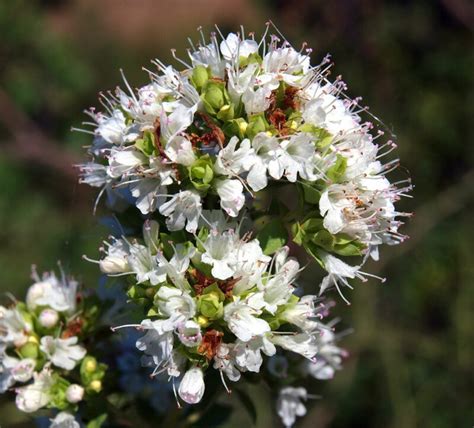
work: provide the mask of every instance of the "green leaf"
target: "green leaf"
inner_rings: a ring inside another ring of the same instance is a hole
[[[334,252],[339,255],[344,256],[358,256],[362,255],[362,249],[363,251],[366,247],[362,244],[355,241],[351,242],[344,245],[334,245],[333,248],[333,252]]]
[[[307,203],[316,205],[320,203],[319,202],[321,194],[320,190],[316,188],[311,184],[305,181],[302,185],[304,200]]]
[[[257,234],[257,238],[261,244],[264,254],[269,255],[274,253],[283,246],[285,245],[288,239],[288,234],[286,229],[279,219],[274,219],[264,226],[262,230]]]
[[[302,245],[305,239],[305,233],[303,229],[299,223],[295,223],[291,225],[291,232],[293,237],[293,241],[298,245]]]
[[[335,243],[335,240],[333,235],[326,230],[323,229],[318,232],[313,236],[312,241],[324,249],[328,251],[332,250]]]
[[[320,266],[324,268],[324,265],[319,255],[319,247],[315,244],[314,243],[309,241],[310,242],[305,242],[303,245],[308,254],[314,258],[320,265]]]
[[[100,428],[106,420],[107,419],[107,415],[108,414],[104,413],[89,422],[86,426],[86,428]]]

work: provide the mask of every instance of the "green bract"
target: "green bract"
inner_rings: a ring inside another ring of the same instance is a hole
[[[188,168],[188,172],[189,178],[191,182],[196,189],[201,192],[206,192],[210,187],[212,181],[214,177],[213,162],[209,155],[204,155],[198,159]]]
[[[224,105],[229,105],[230,101],[229,96],[225,87],[225,84],[226,83],[214,80],[209,80],[204,87],[201,96],[204,106],[207,112],[215,117]]]

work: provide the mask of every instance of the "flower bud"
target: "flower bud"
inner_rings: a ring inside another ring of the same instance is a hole
[[[229,100],[225,87],[223,83],[211,81],[207,83],[207,84],[201,96],[204,106],[207,112],[212,115],[216,115],[225,104],[228,104]]]
[[[205,386],[204,382],[203,373],[201,369],[197,367],[193,367],[186,372],[179,386],[178,392],[180,397],[188,404],[195,404],[201,401],[205,390]]]
[[[220,300],[220,297],[218,293],[214,291],[211,292],[198,297],[198,308],[201,314],[210,319],[214,319],[221,318],[223,314],[223,304]]]
[[[197,190],[202,191],[207,191],[214,176],[213,165],[212,161],[209,155],[205,155],[196,160],[188,169],[189,177],[192,183]]]
[[[207,68],[202,65],[198,65],[194,67],[191,78],[191,81],[198,91],[200,91],[204,85],[208,82],[210,75],[209,77],[209,72]]]
[[[97,362],[95,358],[93,357],[87,356],[89,357],[85,357],[83,363],[84,370],[88,373],[93,373],[97,368]]]
[[[77,384],[72,384],[67,388],[66,393],[66,398],[69,403],[76,403],[80,402],[83,398],[84,394],[84,388],[81,386]]]
[[[40,313],[39,318],[39,322],[41,326],[47,328],[51,328],[55,326],[58,322],[59,320],[59,316],[58,312],[52,309],[45,309]]]
[[[102,382],[99,380],[93,380],[89,385],[89,389],[93,391],[94,392],[99,393],[102,389]]]
[[[220,109],[217,114],[217,118],[223,121],[228,121],[233,119],[234,117],[234,106],[231,104],[224,104]]]
[[[126,259],[122,257],[118,256],[108,256],[103,259],[99,261],[99,265],[101,272],[108,274],[112,274],[126,272],[128,269],[128,263]]]
[[[20,348],[19,351],[20,355],[24,358],[36,359],[38,356],[39,351],[39,347],[37,343],[31,342],[29,341]]]

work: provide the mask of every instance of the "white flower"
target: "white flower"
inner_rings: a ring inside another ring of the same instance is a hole
[[[295,260],[291,258],[289,259],[286,258],[289,251],[288,247],[284,247],[275,254],[275,274],[267,281],[265,285],[259,286],[263,293],[263,298],[265,305],[265,309],[269,312],[273,314],[277,311],[278,307],[288,302],[288,301],[293,293],[294,287],[292,284],[299,272],[299,263]]]
[[[40,314],[38,318],[40,325],[46,328],[51,328],[55,326],[59,320],[59,316],[58,312],[52,309],[44,309]]]
[[[18,359],[10,357],[4,354],[4,350],[2,347],[0,350],[0,393],[5,393],[10,387],[14,385],[15,381],[12,374],[12,368],[18,363]]]
[[[196,312],[196,304],[193,298],[188,294],[176,288],[167,286],[162,286],[158,291],[155,298],[155,303],[161,316],[165,317],[168,319],[156,321],[156,325],[161,322],[162,323],[161,330],[164,331],[171,331],[194,316]]]
[[[289,351],[297,353],[311,360],[313,360],[318,351],[318,344],[315,335],[306,333],[299,333],[295,334],[290,334],[286,335],[280,334],[274,334],[270,339],[274,344],[283,348]]]
[[[47,405],[52,398],[50,390],[54,383],[51,372],[50,370],[44,369],[39,373],[34,373],[34,380],[33,384],[17,389],[16,404],[19,410],[28,413],[34,412]]]
[[[271,257],[264,255],[258,240],[255,239],[249,242],[240,242],[236,249],[235,254],[234,272],[233,276],[236,278],[240,278],[234,286],[233,291],[233,295],[239,295],[256,285],[262,284],[262,275],[266,270],[271,259]]]
[[[344,197],[335,197],[336,193],[333,191],[343,187],[339,185],[335,185],[325,190],[321,195],[319,203],[320,212],[324,219],[323,224],[326,229],[333,234],[339,233],[343,229],[346,224],[345,215],[345,211],[354,209],[354,202]],[[345,193],[345,190],[341,191]]]
[[[115,178],[120,178],[124,176],[131,175],[137,171],[140,166],[147,164],[147,159],[145,155],[133,147],[125,150],[120,148],[115,148],[111,150],[107,172],[110,177]]]
[[[298,174],[302,178],[313,181],[317,178],[312,174],[313,166],[313,160],[315,153],[315,147],[310,135],[305,133],[299,133],[281,142],[281,147],[283,151],[282,160],[285,171],[285,177],[291,182],[296,182]]]
[[[66,339],[54,338],[51,336],[43,336],[41,339],[40,349],[55,366],[68,370],[72,370],[80,360],[82,360],[86,354],[86,350],[81,346],[77,344],[78,338],[74,336]]]
[[[247,342],[237,341],[234,348],[235,361],[240,369],[258,373],[263,362],[261,352],[265,353],[267,356],[271,356],[276,353],[276,349],[273,343],[268,340],[268,339],[265,335],[256,337]]]
[[[178,391],[179,395],[186,403],[191,404],[195,404],[201,401],[204,394],[205,389],[204,378],[203,373],[201,369],[197,367],[193,367],[186,372],[183,378],[180,383]]]
[[[202,262],[212,266],[212,274],[215,278],[223,280],[230,278],[234,272],[233,265],[236,260],[234,248],[238,239],[231,229],[220,234],[212,230],[203,245],[206,251],[202,254],[201,259]]]
[[[222,78],[224,77],[225,63],[221,58],[219,53],[218,44],[217,40],[215,36],[210,36],[213,43],[203,46],[199,46],[198,50],[190,53],[190,57],[194,65],[200,65],[209,66],[211,70],[213,75]]]
[[[175,368],[171,365],[173,358],[173,332],[163,332],[162,321],[153,321],[146,319],[141,322],[141,328],[146,329],[146,334],[137,340],[136,345],[137,349],[145,353],[141,360],[143,366],[147,366],[154,365],[157,372],[161,366],[165,365],[164,369]],[[168,372],[169,376],[174,374]]]
[[[122,239],[112,238],[112,243],[105,242],[107,248],[106,250],[107,256],[100,260],[99,263],[100,270],[104,273],[109,274],[113,274],[127,272],[130,270],[130,267],[127,259],[129,255],[128,244]]]
[[[179,340],[186,346],[189,347],[193,347],[198,346],[202,339],[201,329],[199,325],[195,321],[190,320],[180,324],[179,323],[177,332]]]
[[[333,379],[336,370],[340,370],[341,368],[342,357],[346,357],[347,353],[344,349],[340,348],[335,344],[336,338],[332,330],[328,328],[321,329],[319,340],[319,349],[316,361],[314,362],[307,361],[304,367],[304,371],[317,379],[322,380]]]
[[[270,325],[264,320],[257,317],[260,315],[261,311],[250,306],[247,301],[235,301],[225,306],[224,311],[224,319],[227,323],[229,328],[241,341],[246,342],[250,341],[254,337],[263,335],[271,330]]]
[[[291,304],[281,312],[280,317],[284,320],[299,327],[304,331],[308,332],[312,332],[320,326],[319,322],[314,320],[317,314],[316,313],[315,302],[318,297],[311,295],[304,295],[296,304]]]
[[[361,266],[350,266],[338,258],[330,254],[320,250],[319,255],[328,274],[328,275],[324,277],[320,285],[320,296],[329,286],[334,285],[343,298],[343,296],[339,288],[339,282],[348,287],[352,289],[347,279],[352,279],[356,277],[364,281],[366,280],[359,270]]]
[[[194,233],[197,228],[200,214],[202,208],[200,196],[194,191],[185,190],[187,191],[181,191],[173,196],[171,200],[160,206],[159,210],[161,214],[167,217],[166,223],[170,231],[180,230],[184,228],[190,233]]]
[[[133,141],[138,138],[138,134],[132,131],[129,126],[126,125],[124,114],[118,109],[113,111],[111,116],[109,117],[102,114],[98,114],[94,116],[98,123],[95,133],[107,142],[111,144],[119,145]]]
[[[297,388],[290,387],[281,388],[277,403],[277,411],[282,420],[283,424],[288,428],[294,425],[297,416],[301,417],[306,414],[306,408],[302,401],[307,399],[307,394],[306,389],[301,387]]]
[[[213,367],[218,370],[225,374],[230,380],[235,382],[239,380],[241,376],[240,372],[236,366],[235,356],[233,352],[234,345],[230,344],[221,343],[217,349],[216,355],[214,357],[214,363]]]
[[[223,57],[227,60],[234,60],[240,58],[246,58],[250,55],[258,52],[258,45],[256,41],[252,40],[245,40],[241,41],[239,36],[234,33],[229,33],[226,39],[220,43],[220,49]]]
[[[142,214],[147,214],[156,210],[156,208],[166,200],[167,188],[163,185],[155,178],[144,178],[130,185],[130,190],[133,197],[136,198],[135,204]]]
[[[36,361],[30,358],[26,358],[21,360],[5,355],[0,355],[0,393],[4,392],[16,382],[24,383],[28,381],[32,378],[36,364]]]
[[[284,152],[279,143],[277,138],[268,136],[267,134],[262,132],[256,135],[252,141],[252,146],[257,157],[255,163],[251,168],[247,177],[247,182],[254,191],[258,191],[266,187],[268,182],[267,175],[267,170],[271,177],[278,179],[282,177],[285,167],[285,163],[283,158]]]
[[[213,169],[220,174],[235,176],[249,170],[255,162],[255,156],[253,148],[251,148],[249,139],[244,139],[239,145],[238,150],[236,147],[239,142],[238,138],[233,136],[223,149],[220,150],[217,156],[216,162]]]
[[[160,124],[161,136],[163,139],[166,146],[172,142],[174,138],[178,137],[179,134],[188,128],[191,124],[193,120],[195,109],[186,106],[182,104],[178,104],[174,110],[170,115],[167,115],[163,112],[161,115]]]
[[[25,320],[20,311],[15,307],[10,310],[0,305],[0,343],[13,344],[17,347],[20,347],[25,344],[28,338],[27,333],[32,330],[31,322]]]
[[[49,428],[80,428],[80,424],[75,420],[74,416],[69,413],[65,412],[59,412],[53,420],[52,418]]]
[[[180,164],[186,166],[190,166],[195,162],[196,158],[193,149],[192,143],[186,138],[182,136],[177,136],[172,139],[165,147],[165,152],[168,157],[172,162]]]
[[[61,280],[60,281],[53,272],[43,275],[43,281],[39,280],[28,289],[26,299],[27,309],[34,310],[38,307],[46,306],[59,312],[64,312],[71,313],[75,311],[76,307],[76,295],[78,284],[79,283],[72,278],[66,278],[63,273]]]
[[[265,111],[269,108],[271,100],[270,99],[272,91],[272,88],[268,86],[263,86],[255,90],[250,87],[246,90],[242,96],[242,101],[244,104],[247,115],[251,115],[260,113]]]
[[[227,73],[228,82],[227,88],[232,101],[236,104],[240,102],[243,94],[250,90],[249,88],[253,86],[256,80],[255,76],[260,66],[256,63],[253,63],[241,70],[229,69]]]
[[[195,247],[189,247],[181,244],[177,244],[173,256],[169,262],[160,251],[157,253],[156,258],[159,268],[160,275],[164,275],[161,281],[165,281],[167,275],[169,281],[181,290],[189,290],[190,287],[185,275],[190,263],[190,258],[193,257],[196,251]]]
[[[84,395],[84,388],[81,386],[77,384],[70,384],[66,390],[66,398],[68,402],[73,403],[77,403],[81,401],[83,399]]]
[[[151,285],[156,285],[166,280],[166,276],[159,271],[156,259],[152,254],[151,249],[145,246],[135,243],[129,247],[129,255],[127,258],[128,265],[132,271],[136,274],[137,283],[142,283],[149,281]]]
[[[221,207],[229,216],[233,217],[237,217],[239,213],[245,202],[245,197],[243,193],[243,185],[239,180],[235,179],[215,179],[213,183],[218,194],[220,198],[220,203]]]
[[[230,229],[234,229],[237,227],[237,223],[228,218],[224,212],[218,208],[214,210],[203,210],[199,223],[199,228],[203,227],[210,228],[220,233],[224,232],[226,230]]]
[[[313,75],[308,72],[310,64],[310,59],[308,55],[301,55],[296,50],[291,47],[275,47],[270,45],[269,52],[264,56],[262,64],[263,73],[259,77],[260,81],[272,83],[272,89],[276,89],[280,80],[284,81],[288,84],[294,86],[302,86],[302,82],[304,82]],[[295,74],[302,72],[301,75]]]

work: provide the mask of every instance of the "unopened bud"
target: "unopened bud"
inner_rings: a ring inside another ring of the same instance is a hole
[[[103,273],[110,274],[120,273],[128,271],[128,264],[125,258],[117,256],[108,256],[103,259],[99,261],[99,265],[100,269]]]
[[[41,326],[47,328],[51,328],[55,326],[58,322],[59,320],[59,316],[58,312],[52,309],[45,309],[40,313],[39,318],[39,322]]]
[[[69,403],[77,403],[81,401],[83,399],[84,395],[84,388],[81,386],[77,384],[72,384],[67,388],[66,393],[66,398]]]
[[[91,373],[95,372],[97,368],[97,361],[92,357],[86,357],[87,359],[85,362],[84,367],[86,372]]]
[[[94,380],[89,384],[89,388],[93,391],[97,393],[99,393],[102,389],[102,382],[99,380]]]
[[[19,350],[20,355],[24,358],[29,358],[34,359],[38,358],[39,348],[37,343],[27,342],[26,344],[22,346]]]

